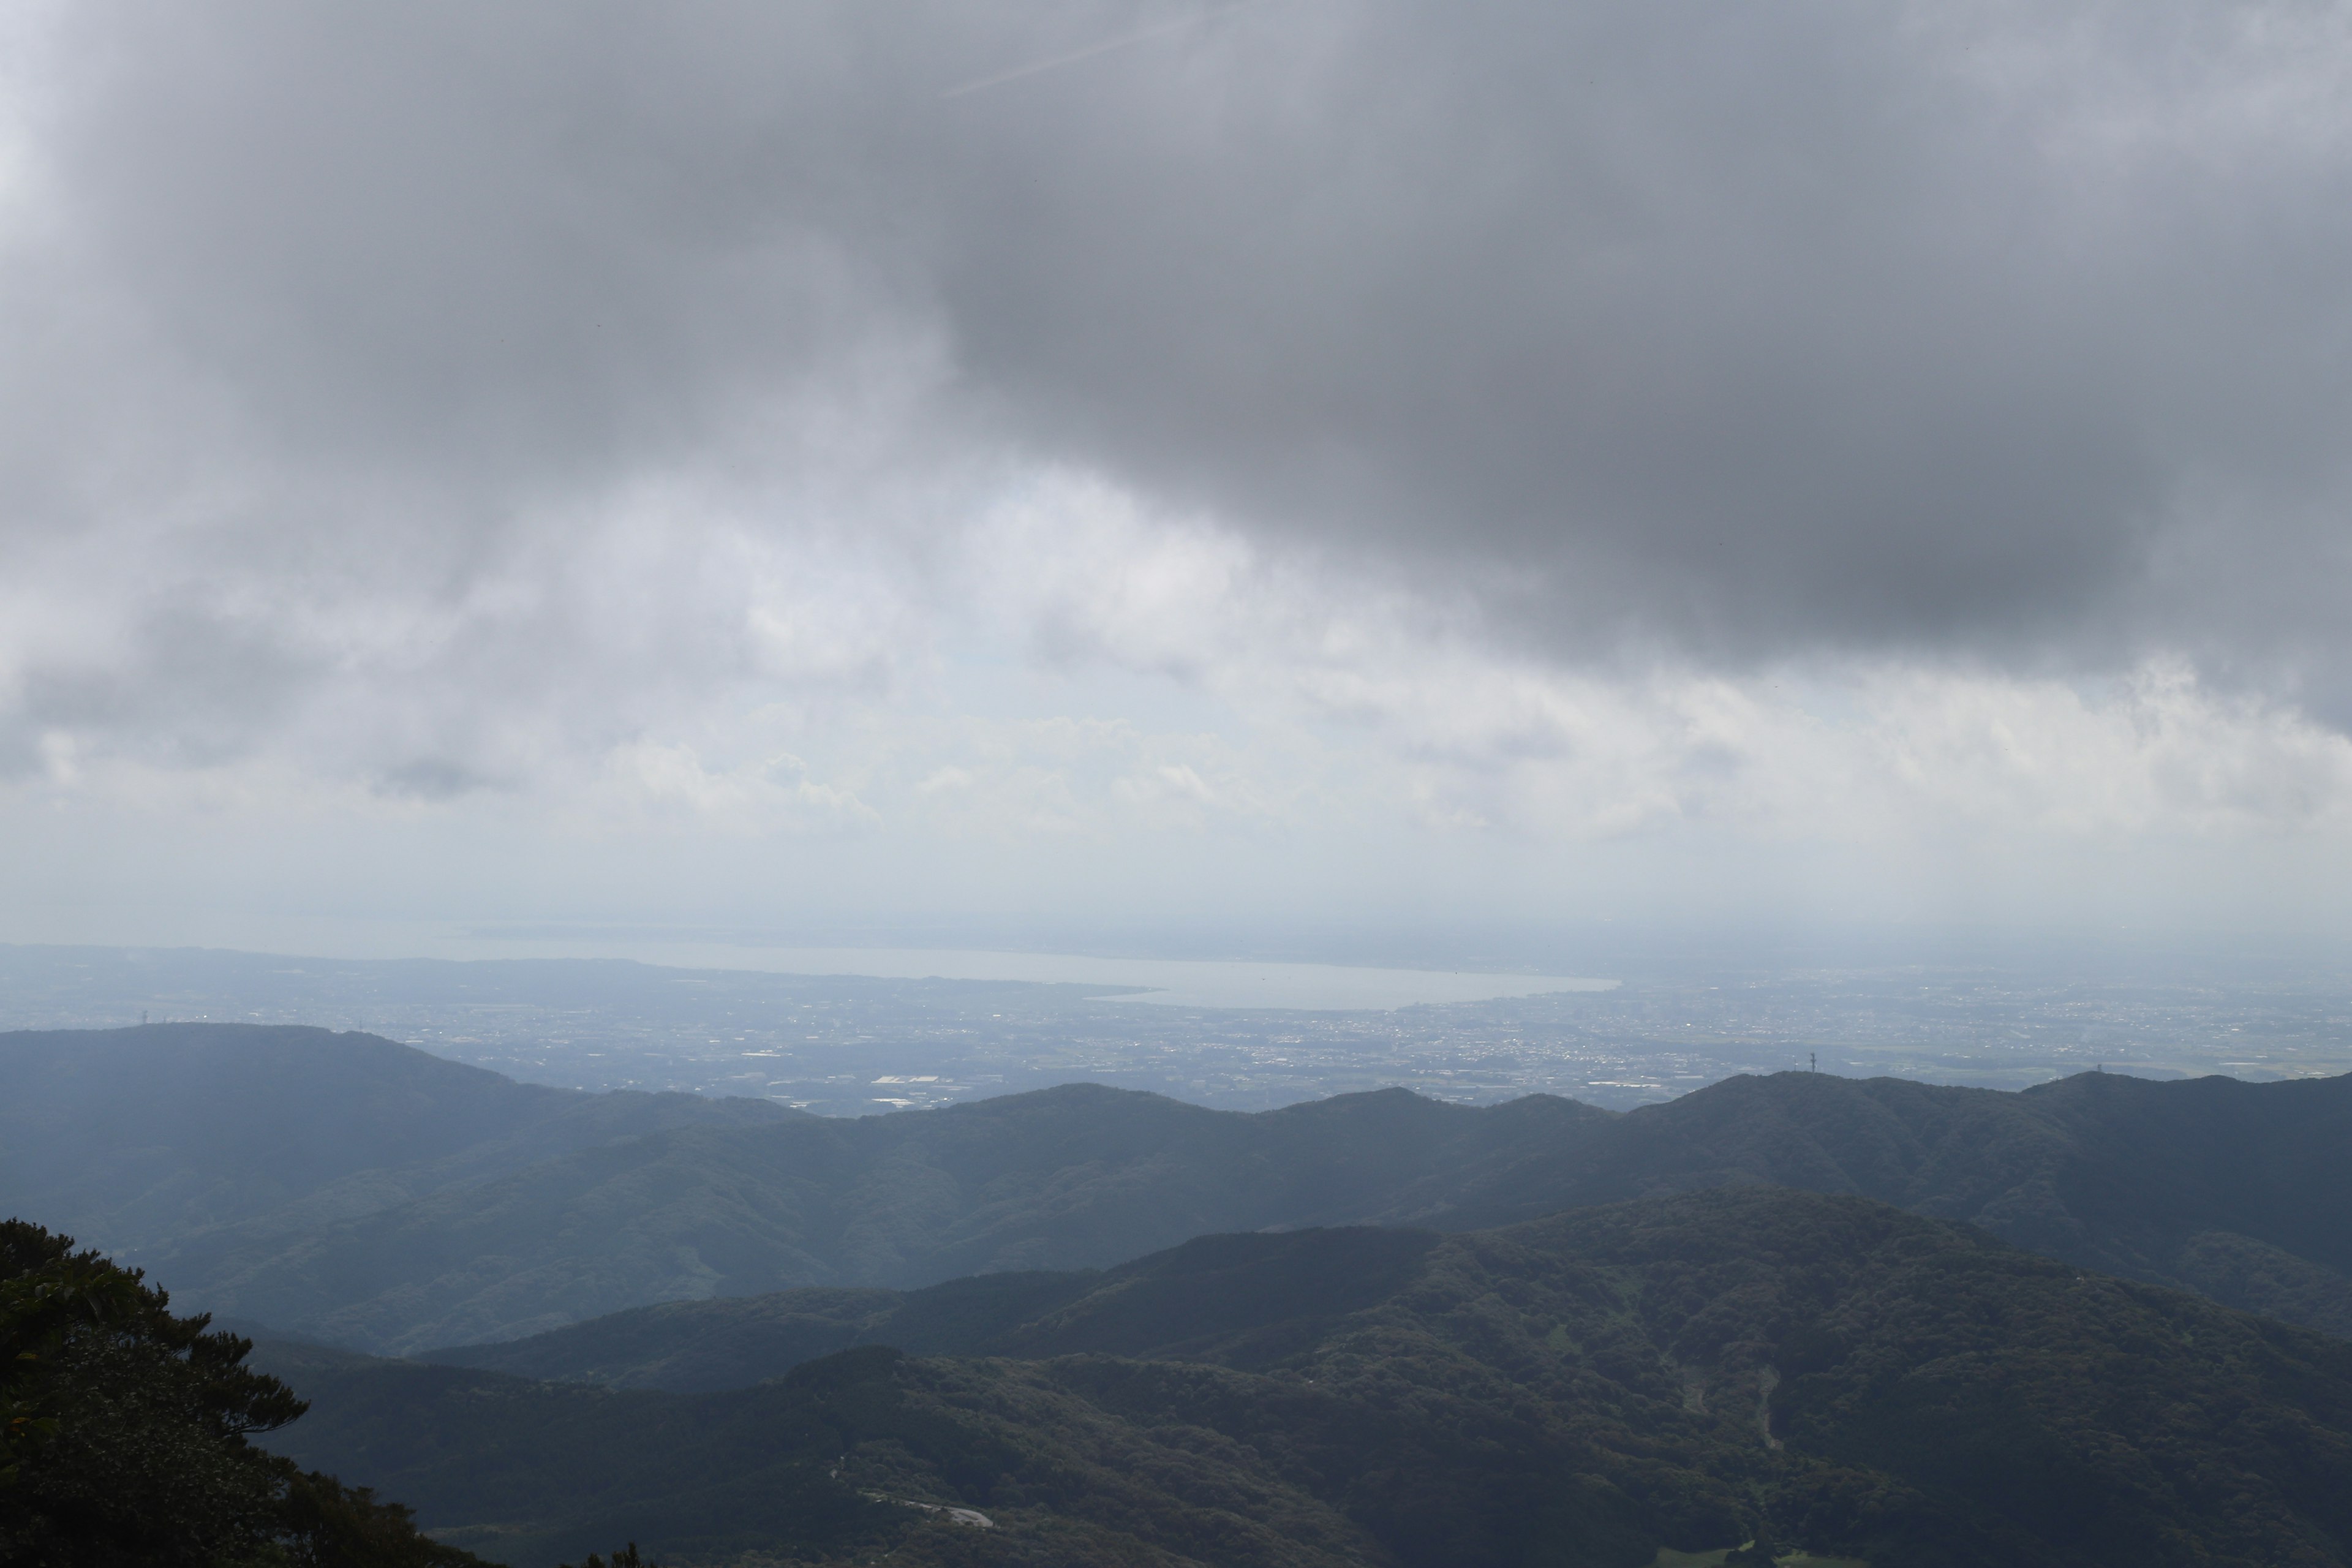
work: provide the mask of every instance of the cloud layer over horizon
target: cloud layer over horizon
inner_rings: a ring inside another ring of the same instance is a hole
[[[589,844],[646,832],[895,845],[910,867],[950,844],[1202,842],[1211,861],[1331,865],[1419,833],[1439,847],[1500,834],[1566,866],[1591,843],[1841,845],[1896,868],[1936,846],[2305,843],[2323,865],[2352,841],[2352,6],[2315,4],[1441,5],[1390,0],[1139,3],[468,5],[29,5],[8,20],[0,143],[0,810],[346,823],[509,814]]]

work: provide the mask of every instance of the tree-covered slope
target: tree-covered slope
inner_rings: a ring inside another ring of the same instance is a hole
[[[295,1029],[173,1026],[0,1037],[0,1207],[78,1229],[142,1261],[192,1304],[341,1342],[388,1350],[514,1338],[652,1302],[732,1298],[808,1286],[907,1288],[974,1273],[1109,1266],[1202,1233],[1367,1222],[1465,1229],[1643,1195],[1759,1182],[1864,1195],[1983,1227],[2050,1255],[2352,1335],[2352,1078],[2258,1085],[2084,1075],[2021,1094],[1806,1074],[1740,1078],[1622,1117],[1548,1096],[1476,1110],[1383,1090],[1247,1115],[1082,1085],[931,1110],[846,1121],[691,1096],[580,1095],[511,1081],[371,1037]]]
[[[463,1568],[477,1559],[418,1533],[407,1510],[268,1453],[251,1441],[301,1415],[304,1405],[281,1383],[247,1365],[247,1342],[171,1311],[168,1298],[131,1271],[32,1224],[0,1220],[0,1562],[22,1568]]]
[[[596,1148],[291,1237],[221,1236],[162,1257],[155,1266],[183,1292],[224,1313],[358,1346],[397,1350],[516,1336],[648,1301],[755,1293],[804,1285],[909,1286],[980,1271],[1086,1267],[1117,1262],[1206,1232],[1414,1216],[1434,1192],[1610,1122],[1609,1112],[1541,1097],[1482,1110],[1442,1104],[1393,1089],[1250,1114],[1210,1110],[1148,1094],[1079,1085],[924,1112],[731,1130],[686,1129]]]
[[[167,1024],[120,1029],[0,1032],[0,1209],[63,1228],[119,1257],[147,1256],[212,1226],[244,1223],[250,1237],[282,1236],[540,1162],[558,1154],[676,1126],[772,1124],[800,1114],[760,1100],[715,1100],[685,1094],[591,1094],[519,1082],[370,1035],[279,1026]]]
[[[982,1562],[1641,1565],[1663,1546],[1698,1552],[1755,1538],[1878,1564],[2245,1568],[2352,1563],[2352,1345],[2164,1289],[2084,1273],[1958,1227],[1862,1200],[1751,1187],[1644,1201],[1465,1235],[1365,1230],[1206,1238],[1117,1270],[1024,1283],[1034,1310],[966,1310],[957,1357],[905,1357],[873,1344],[806,1363],[775,1382],[720,1394],[679,1394],[527,1382],[489,1372],[293,1351],[274,1366],[314,1403],[279,1441],[298,1458],[397,1491],[447,1538],[527,1568],[630,1538],[682,1564],[800,1552],[808,1561]],[[959,1525],[908,1502],[982,1510],[994,1528]]]
[[[2090,1074],[2024,1094],[1790,1073],[1733,1080],[1622,1117],[1560,1115],[1566,1102],[1528,1100],[1481,1112],[1432,1105],[1398,1093],[1343,1098],[1262,1118],[1208,1112],[1110,1091],[1062,1091],[975,1106],[950,1160],[931,1155],[934,1121],[907,1116],[856,1126],[890,1154],[872,1192],[908,1195],[892,1215],[903,1242],[883,1268],[850,1267],[814,1278],[884,1286],[925,1278],[922,1239],[929,1214],[946,1216],[929,1270],[1108,1263],[1145,1244],[1212,1230],[1333,1222],[1416,1223],[1459,1228],[1675,1191],[1767,1184],[1861,1195],[1980,1226],[2007,1239],[2103,1271],[2197,1289],[2221,1300],[2352,1338],[2352,1279],[2338,1271],[2352,1233],[2352,1078],[2253,1086],[2220,1079],[2168,1084]],[[799,1314],[844,1310],[806,1298],[766,1305],[717,1301],[595,1327],[593,1354],[551,1339],[510,1364],[533,1375],[607,1377],[625,1384],[716,1388],[730,1365],[776,1368],[776,1355],[808,1341]],[[1126,1159],[1069,1139],[1043,1138],[1018,1179],[1001,1183],[989,1161],[992,1116],[1017,1111],[1024,1129],[1088,1118],[1133,1142]],[[688,1340],[707,1340],[691,1373],[666,1362]],[[1003,1249],[970,1246],[955,1227],[969,1223]],[[827,1262],[848,1251],[822,1242],[808,1250]],[[388,1234],[407,1216],[390,1214],[375,1223]],[[478,1195],[457,1194],[451,1208],[468,1210]],[[1430,1136],[1453,1125],[1475,1135]]]
[[[1664,1104],[1641,1109],[1504,1170],[1483,1173],[1462,1185],[1445,1224],[1489,1224],[1661,1192],[1751,1182],[1862,1194],[1937,1216],[1968,1220],[2021,1245],[2107,1272],[2198,1289],[2222,1300],[2352,1338],[2352,1076],[2255,1085],[2223,1078],[2163,1082],[2087,1073],[2019,1093],[1792,1073],[1727,1080]]]
[[[810,1289],[735,1300],[668,1303],[610,1315],[520,1340],[425,1352],[417,1360],[548,1380],[684,1392],[715,1392],[772,1379],[809,1360],[859,1345],[885,1344],[925,1355],[1055,1353],[1084,1350],[1133,1356],[1196,1357],[1235,1342],[1289,1343],[1394,1290],[1441,1237],[1434,1232],[1402,1228],[1353,1227],[1205,1237],[1106,1271],[1003,1273],[965,1278],[914,1290]]]

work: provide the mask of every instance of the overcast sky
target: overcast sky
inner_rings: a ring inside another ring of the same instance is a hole
[[[2341,4],[1352,0],[1087,0],[152,5],[24,1],[0,35],[0,939],[222,940],[245,918],[779,923],[1099,921],[1888,920],[2352,930],[2352,8]]]

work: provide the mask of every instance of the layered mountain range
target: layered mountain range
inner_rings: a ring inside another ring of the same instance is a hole
[[[143,1265],[176,1302],[241,1319],[311,1410],[270,1440],[294,1458],[412,1504],[435,1534],[521,1568],[541,1568],[638,1540],[677,1568],[778,1563],[1466,1565],[1618,1568],[1718,1563],[2352,1567],[2352,1078],[2256,1085],[2086,1075],[2015,1094],[1801,1074],[1740,1079],[1622,1116],[1548,1096],[1473,1110],[1385,1090],[1244,1115],[1086,1085],[862,1121],[821,1120],[764,1103],[526,1086],[367,1036],[229,1025],[0,1036],[0,1205]]]
[[[1389,1089],[1252,1114],[1208,1110],[1156,1096],[1080,1085],[931,1110],[853,1120],[814,1118],[758,1100],[571,1091],[520,1083],[372,1037],[278,1026],[176,1026],[0,1036],[0,1205],[143,1265],[185,1303],[339,1345],[393,1352],[523,1337],[636,1306],[753,1296],[803,1287],[909,1289],[965,1275],[1107,1267],[1208,1233],[1364,1224],[1473,1230],[1573,1207],[1724,1185],[1769,1184],[1859,1195],[1981,1228],[2054,1258],[2352,1337],[2352,1078],[2252,1085],[2221,1078],[2168,1083],[2089,1073],[2018,1094],[1803,1073],[1730,1079],[1668,1103],[1619,1115],[1549,1096],[1468,1109]]]
[[[298,1458],[404,1498],[441,1538],[527,1568],[635,1541],[683,1565],[788,1562],[1265,1568],[1633,1568],[1675,1563],[1843,1561],[1888,1568],[2269,1568],[2352,1563],[2352,1344],[2169,1289],[2095,1274],[1870,1200],[1748,1185],[1582,1210],[1493,1230],[1355,1228],[1210,1237],[1108,1270],[982,1277],[911,1291],[797,1291],[771,1309],[803,1320],[799,1352],[695,1368],[706,1393],[635,1391],[289,1345],[264,1345],[262,1361],[313,1400],[312,1413],[271,1440]],[[614,1382],[614,1351],[660,1349],[641,1312],[504,1348],[539,1373]]]

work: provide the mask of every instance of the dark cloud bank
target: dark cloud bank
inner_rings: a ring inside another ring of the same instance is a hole
[[[313,478],[237,503],[240,548],[294,555],[322,533],[431,538],[448,574],[525,502],[593,490],[645,464],[690,463],[748,408],[812,398],[856,419],[865,386],[905,375],[925,388],[914,451],[1076,463],[1266,539],[1452,590],[1498,634],[1580,658],[1633,648],[1731,661],[1878,652],[2090,673],[2161,652],[2352,717],[2352,649],[2342,629],[2352,439],[2352,31],[2321,5],[1439,4],[1279,0],[1234,9],[1146,5],[713,4],[75,6],[44,58],[44,244],[16,272],[54,290],[34,418],[8,454],[18,529],[70,531],[111,502],[60,467],[147,449],[121,417],[166,376],[217,422],[172,461]],[[950,89],[1148,31],[1134,44],[964,93]]]

